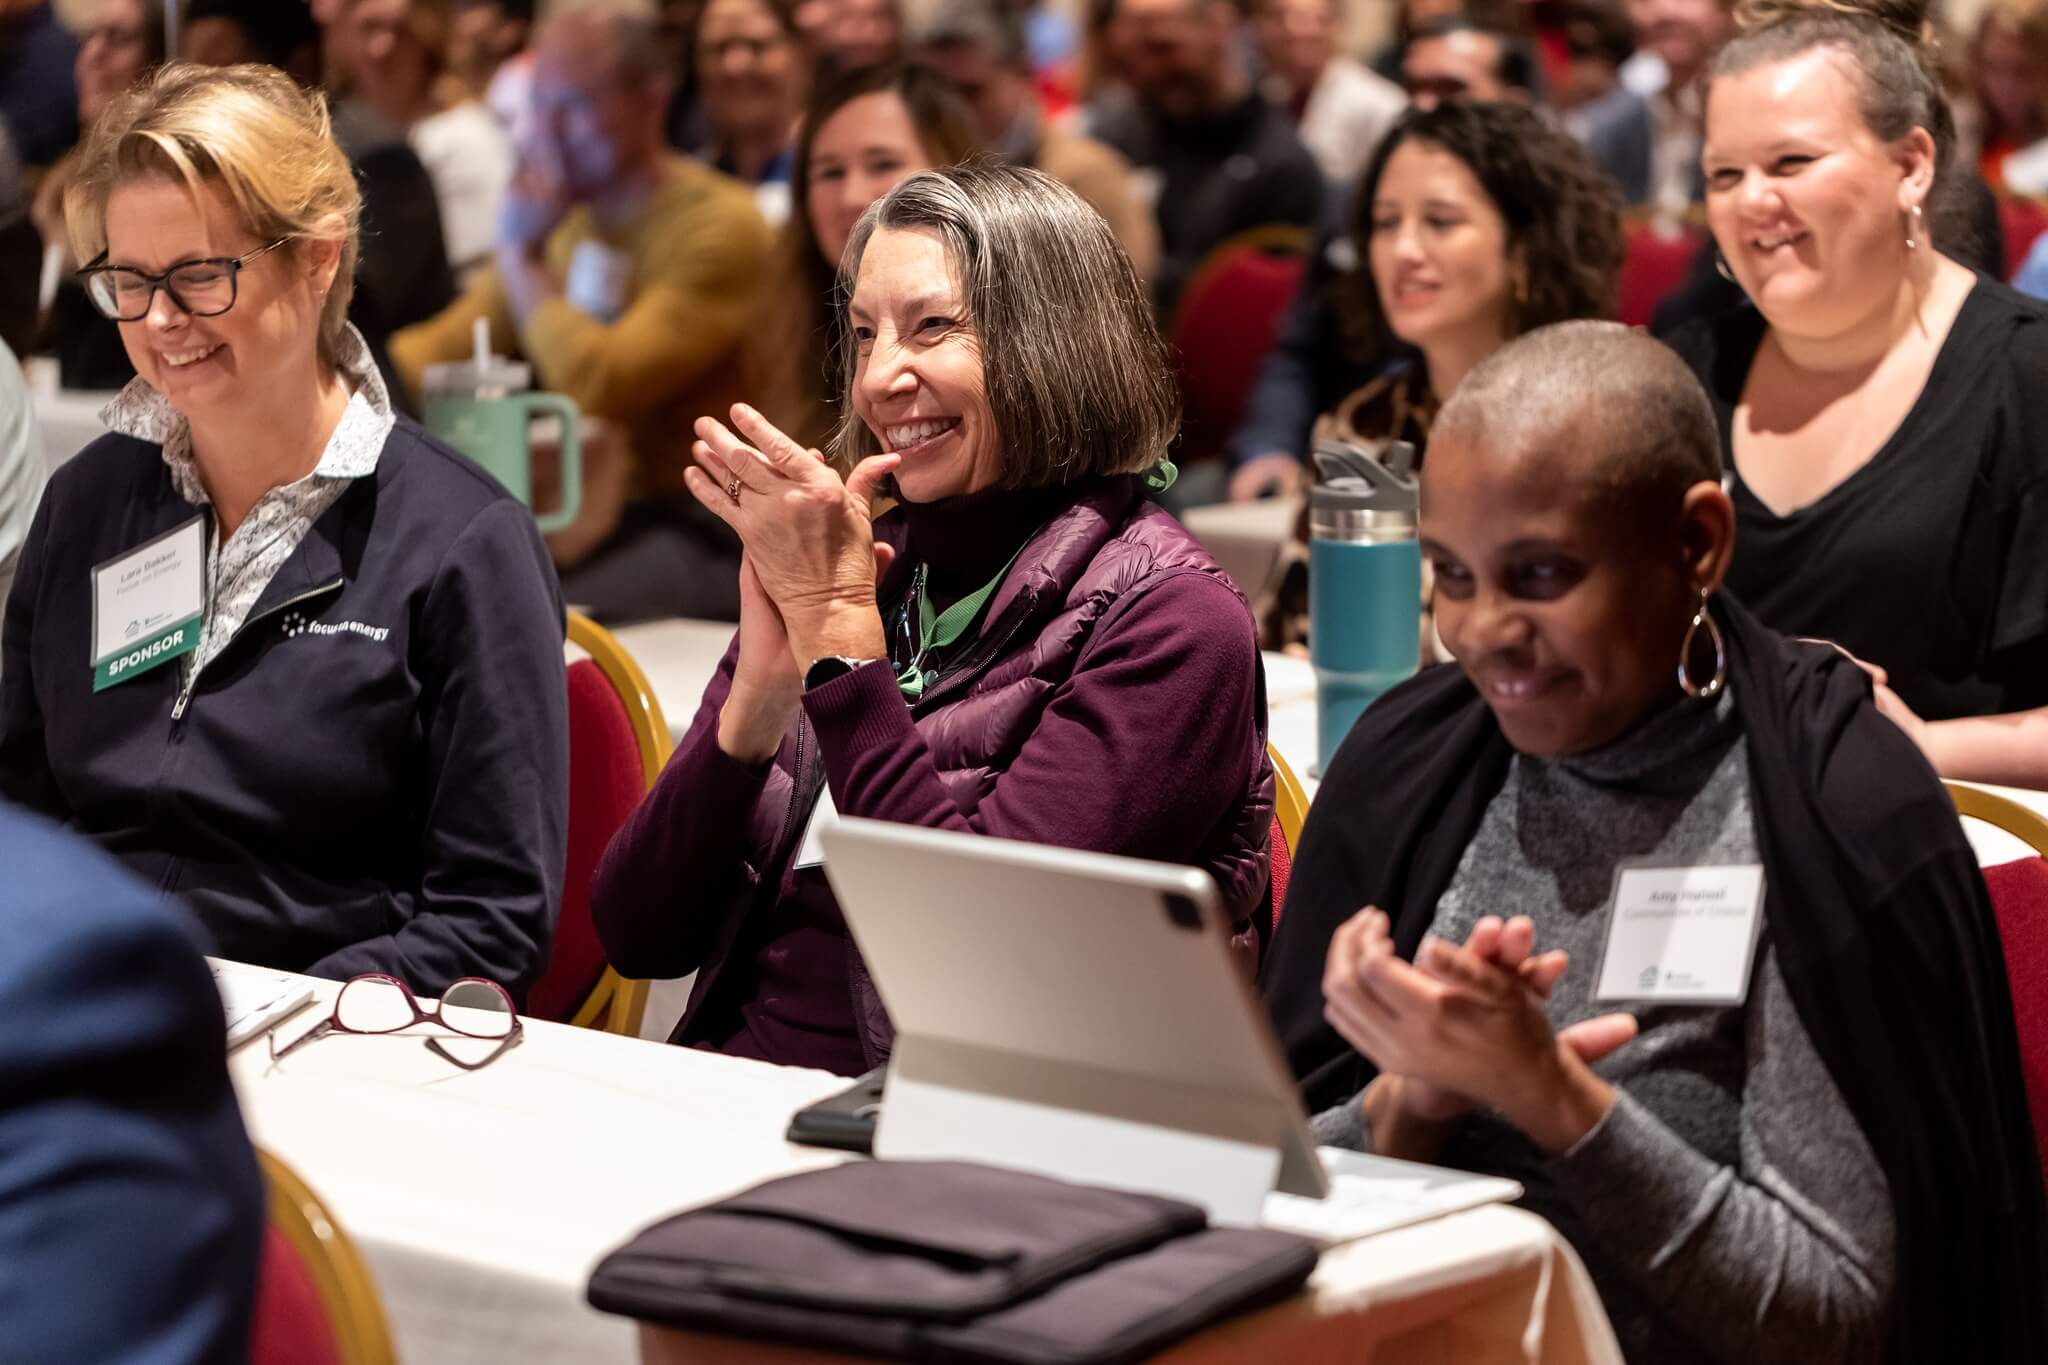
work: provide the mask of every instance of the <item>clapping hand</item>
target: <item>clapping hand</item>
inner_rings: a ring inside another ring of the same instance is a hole
[[[1569,962],[1564,953],[1533,954],[1534,925],[1526,919],[1483,918],[1464,946],[1426,938],[1411,965],[1395,954],[1389,918],[1369,907],[1342,926],[1333,939],[1324,978],[1325,1018],[1387,1077],[1397,1077],[1404,1116],[1437,1124],[1481,1103],[1496,1109],[1546,1149],[1560,1152],[1588,1132],[1613,1101],[1613,1090],[1591,1072],[1588,1065],[1634,1037],[1636,1021],[1626,1014],[1606,1015],[1554,1033],[1543,1002]]]
[[[900,461],[894,453],[869,457],[844,479],[815,451],[801,446],[748,405],[732,407],[733,428],[707,416],[696,421],[695,464],[684,476],[692,495],[740,535],[753,573],[782,620],[793,657],[799,668],[832,653],[873,659],[887,652],[875,594],[880,566],[872,531],[872,512],[884,479]]]

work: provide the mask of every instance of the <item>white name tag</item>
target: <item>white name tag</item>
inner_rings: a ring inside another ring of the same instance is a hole
[[[821,865],[826,861],[820,837],[823,831],[836,825],[840,819],[829,785],[823,785],[820,790],[793,865],[798,870]]]
[[[586,239],[578,244],[572,255],[564,283],[564,294],[571,304],[586,315],[606,324],[616,322],[623,314],[629,297],[633,270],[632,258],[597,241]]]
[[[1760,864],[1681,867],[1623,867],[1617,872],[1606,945],[1595,995],[1596,1000],[1729,1005],[1745,1001],[1755,945],[1761,930],[1764,872]]]
[[[92,569],[93,606],[92,663],[96,693],[196,649],[205,606],[206,518],[202,515]]]

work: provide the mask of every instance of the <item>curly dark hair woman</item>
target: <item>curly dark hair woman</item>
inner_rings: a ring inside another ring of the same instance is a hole
[[[1429,110],[1412,110],[1390,129],[1366,169],[1340,236],[1319,252],[1279,341],[1262,368],[1249,418],[1231,445],[1233,499],[1300,490],[1310,477],[1304,463],[1315,440],[1333,437],[1370,447],[1399,439],[1424,454],[1436,409],[1471,369],[1512,338],[1554,322],[1612,316],[1624,249],[1621,193],[1578,144],[1520,105],[1449,102]],[[1258,602],[1263,645],[1278,648],[1306,639],[1306,552],[1297,545]]]
[[[1429,353],[1435,315],[1417,314],[1405,289],[1411,259],[1429,256],[1446,235],[1444,190],[1476,190],[1501,223],[1499,262],[1510,295],[1486,302],[1504,306],[1502,341],[1556,321],[1611,316],[1624,249],[1619,191],[1577,142],[1521,105],[1447,102],[1432,109],[1412,111],[1389,131],[1365,172],[1348,221],[1354,240],[1366,249],[1370,269],[1344,278],[1336,296],[1351,354],[1361,364],[1383,363],[1403,344]],[[1430,385],[1439,400],[1482,355],[1472,355],[1445,384]],[[1421,226],[1414,243],[1405,242],[1404,210],[1416,210]],[[1389,169],[1410,170],[1402,161],[1425,169],[1389,178]],[[1450,282],[1430,281],[1439,292]]]

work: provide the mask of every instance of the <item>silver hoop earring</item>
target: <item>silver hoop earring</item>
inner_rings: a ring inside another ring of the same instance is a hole
[[[1727,663],[1724,639],[1708,608],[1708,591],[1702,587],[1699,591],[1699,605],[1683,638],[1677,669],[1677,679],[1681,688],[1688,696],[1698,699],[1709,699],[1719,695],[1727,681]],[[1703,685],[1693,681],[1690,661],[1695,641],[1702,626],[1706,629],[1714,647],[1715,666],[1713,676]]]
[[[1723,279],[1731,283],[1737,283],[1736,278],[1728,264],[1718,245],[1714,249],[1714,263],[1716,271]]]

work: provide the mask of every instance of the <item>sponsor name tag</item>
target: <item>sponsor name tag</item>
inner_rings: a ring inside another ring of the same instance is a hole
[[[1765,874],[1760,864],[1679,867],[1623,867],[1617,871],[1607,938],[1595,996],[1601,1002],[1625,1001],[1728,1005],[1745,1001],[1754,952],[1760,929]]]
[[[802,838],[793,866],[799,870],[824,864],[825,856],[820,837],[823,831],[839,823],[840,818],[829,785],[822,786]]]
[[[92,689],[97,692],[155,668],[197,648],[205,604],[206,519],[203,514],[93,569]]]

